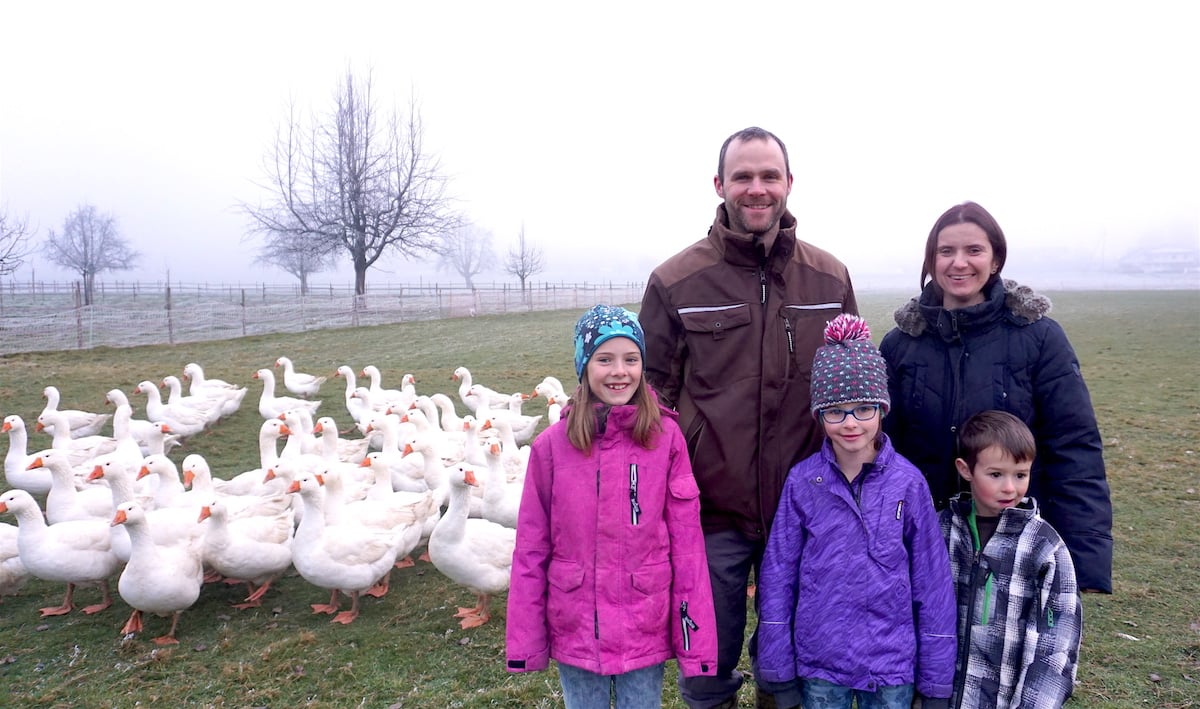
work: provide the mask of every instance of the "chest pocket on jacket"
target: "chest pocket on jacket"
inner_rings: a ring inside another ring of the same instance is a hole
[[[779,319],[770,326],[782,328],[782,346],[786,348],[787,366],[785,374],[786,379],[800,378],[805,381],[810,380],[813,360],[816,350],[824,344],[823,334],[826,325],[842,312],[841,303],[802,304],[792,303],[783,305],[780,309]]]
[[[882,500],[879,505],[878,515],[870,543],[872,557],[883,567],[893,569],[906,565],[908,560],[908,554],[904,541],[904,517],[909,513],[907,509],[908,503],[903,498]]]
[[[678,312],[686,332],[687,345],[690,351],[689,360],[693,368],[691,373],[705,388],[717,388],[732,378],[740,378],[749,361],[757,366],[758,358],[754,353],[759,344],[750,341],[752,316],[750,306],[744,303],[725,305],[699,306],[680,308]]]

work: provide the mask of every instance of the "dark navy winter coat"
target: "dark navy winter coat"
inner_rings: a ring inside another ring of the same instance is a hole
[[[958,429],[969,416],[988,409],[1009,411],[1030,426],[1038,445],[1029,494],[1039,500],[1043,516],[1061,535],[1072,555],[1080,588],[1111,593],[1112,543],[1112,508],[1102,455],[1102,444],[1090,397],[1075,354],[1060,325],[1046,316],[1051,302],[1026,287],[995,278],[985,289],[985,302],[959,310],[945,310],[932,282],[921,295],[895,311],[898,326],[883,338],[880,349],[888,364],[892,411],[883,423],[897,450],[924,472],[939,511],[963,485],[955,468]]]

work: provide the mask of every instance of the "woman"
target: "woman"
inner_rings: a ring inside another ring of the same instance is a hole
[[[1000,276],[1006,259],[1006,240],[996,220],[980,205],[967,201],[948,210],[935,223],[926,242],[921,294],[896,311],[897,327],[884,337],[880,349],[888,364],[893,414],[885,419],[885,429],[898,451],[921,469],[929,484],[936,508],[943,509],[961,485],[955,467],[957,430],[970,415],[989,409],[1005,410],[1021,418],[1033,430],[1038,446],[1030,493],[1039,501],[1044,518],[1062,535],[1073,557],[1081,590],[1112,593],[1112,508],[1102,455],[1102,445],[1091,401],[1075,354],[1060,325],[1048,317],[1050,300]]]

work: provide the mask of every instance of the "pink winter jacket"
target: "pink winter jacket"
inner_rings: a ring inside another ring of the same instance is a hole
[[[630,436],[637,408],[627,405],[611,408],[604,432],[594,438],[592,456],[585,456],[567,440],[566,418],[541,433],[532,445],[518,521],[507,613],[507,669],[512,672],[544,670],[550,659],[603,675],[621,674],[676,658],[683,676],[716,674],[716,636],[713,604],[699,511],[699,493],[674,413],[663,409],[663,429],[651,451],[638,446]]]

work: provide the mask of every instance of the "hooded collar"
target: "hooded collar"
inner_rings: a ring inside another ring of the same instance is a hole
[[[1014,324],[1023,326],[1037,321],[1050,312],[1052,305],[1049,299],[1012,280],[995,278],[987,287],[987,296],[984,302],[961,309],[949,310],[943,307],[941,293],[934,283],[930,282],[918,297],[913,298],[896,310],[894,316],[899,330],[913,337],[919,336],[928,331],[936,332],[943,340],[954,341],[962,331],[978,329],[1005,318]]]

